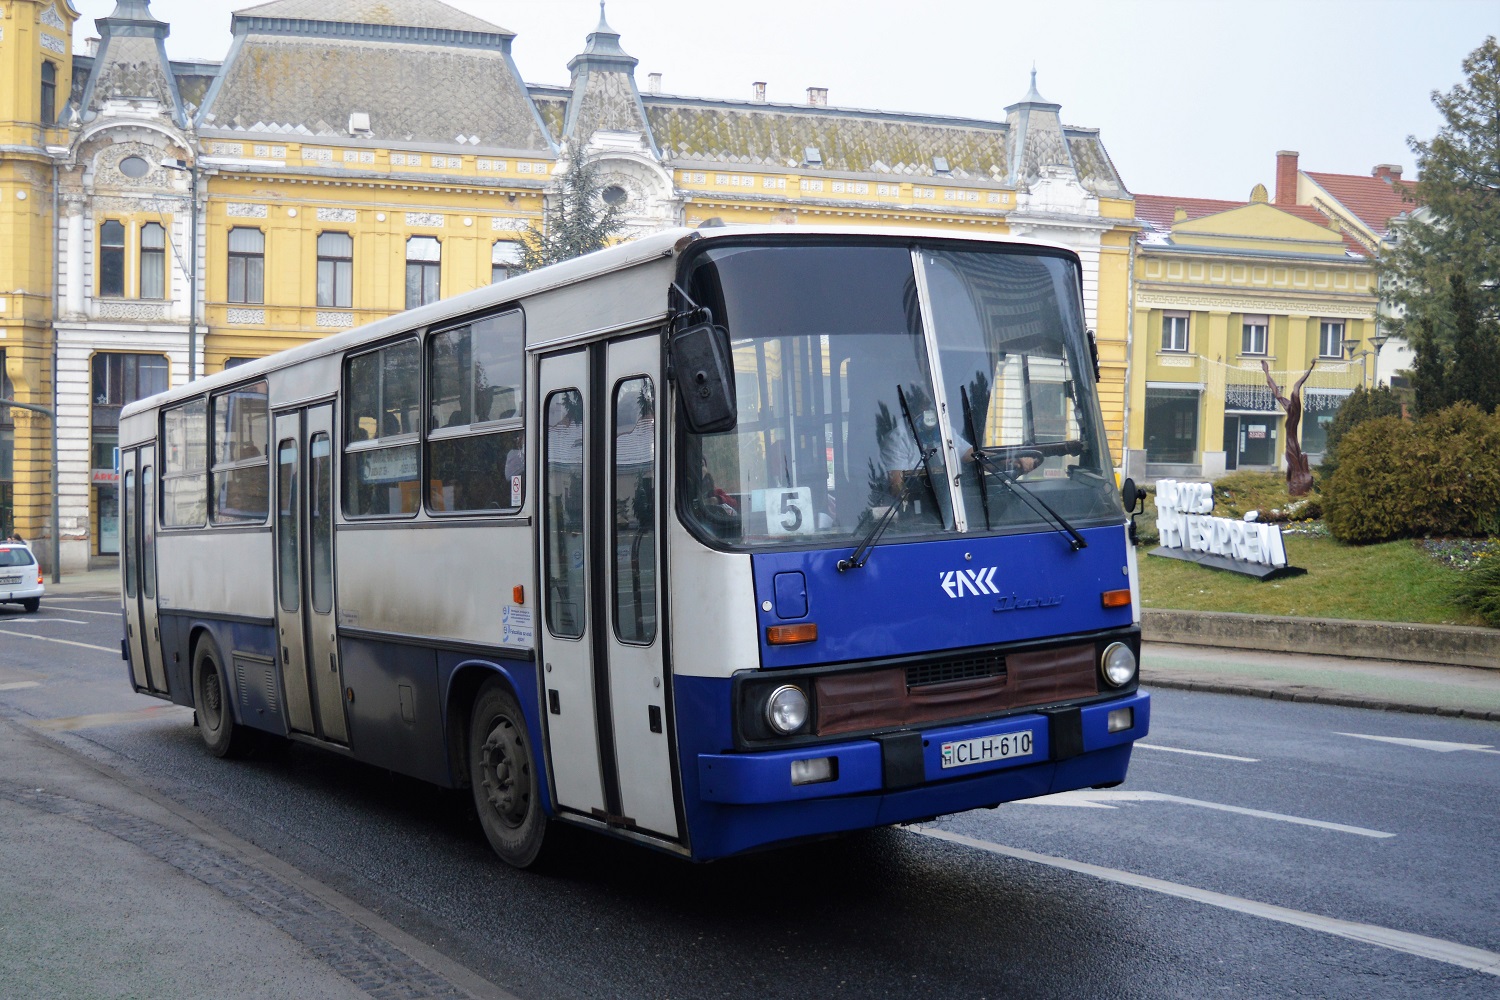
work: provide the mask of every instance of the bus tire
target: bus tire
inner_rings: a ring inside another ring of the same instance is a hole
[[[469,737],[469,759],[472,793],[480,824],[493,850],[503,861],[519,869],[532,865],[540,854],[548,823],[542,807],[537,770],[523,713],[513,694],[499,680],[491,680],[482,687],[472,709]]]
[[[232,757],[241,755],[246,748],[249,734],[235,723],[221,660],[216,645],[211,638],[205,636],[196,644],[193,661],[193,701],[198,728],[207,749],[216,757]]]

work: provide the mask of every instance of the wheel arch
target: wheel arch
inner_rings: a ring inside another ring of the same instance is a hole
[[[538,784],[545,812],[550,816],[552,809],[546,754],[543,748],[543,731],[534,665],[529,663],[467,659],[457,664],[448,679],[444,707],[445,747],[455,788],[466,788],[471,786],[468,757],[468,745],[473,707],[481,690],[492,680],[505,686],[521,707],[533,755],[533,765],[543,778]]]

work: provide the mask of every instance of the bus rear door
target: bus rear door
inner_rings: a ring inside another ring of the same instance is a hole
[[[670,675],[666,668],[658,586],[661,451],[655,408],[660,379],[660,340],[647,336],[548,356],[541,361],[542,450],[539,524],[543,590],[542,657],[550,760],[558,804],[617,826],[675,839],[680,835],[671,752]]]
[[[333,577],[333,507],[332,406],[325,404],[275,415],[276,628],[290,729],[338,743],[348,743],[337,642]]]
[[[134,684],[139,688],[165,696],[168,687],[161,655],[156,587],[156,484],[155,447],[150,445],[122,454],[123,484],[121,494],[123,507],[124,555],[122,562],[123,588],[129,646]]]

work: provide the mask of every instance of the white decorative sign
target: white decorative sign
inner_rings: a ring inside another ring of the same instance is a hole
[[[354,326],[354,314],[345,312],[325,312],[321,311],[316,313],[316,325],[321,328],[349,328]]]
[[[418,227],[442,228],[445,224],[445,218],[442,214],[434,213],[407,212],[405,216],[406,226]]]
[[[1280,526],[1255,521],[1212,517],[1213,491],[1211,483],[1182,483],[1168,479],[1156,483],[1157,524],[1161,548],[1184,553],[1196,553],[1274,569],[1288,568],[1288,564]]]
[[[227,321],[231,324],[253,324],[257,325],[265,323],[265,309],[228,308],[227,313]]]
[[[268,206],[242,203],[226,203],[226,215],[231,218],[255,218],[264,219],[268,217]]]
[[[357,212],[352,209],[324,208],[318,208],[316,213],[317,221],[323,222],[352,223],[357,222]]]

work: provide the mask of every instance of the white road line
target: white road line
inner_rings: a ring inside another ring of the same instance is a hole
[[[1500,753],[1490,745],[1451,742],[1339,732],[1335,735],[1340,735],[1445,753],[1461,751],[1471,751],[1489,753]]]
[[[113,611],[99,611],[88,609],[73,607],[66,607],[62,609],[69,613],[84,613],[111,617],[117,619],[121,617],[121,611],[117,609]],[[55,601],[49,601],[50,604],[55,604]]]
[[[1166,752],[1190,755],[1241,762],[1259,762],[1259,759],[1211,752],[1193,750],[1136,742],[1135,747]]]
[[[87,624],[82,620],[76,620],[64,618],[57,618],[45,616],[22,619],[14,619],[6,620],[6,624],[11,625],[27,625],[52,623]]]
[[[1335,918],[1260,902],[1124,871],[1001,845],[934,828],[906,826],[906,830],[927,837],[973,848],[990,853],[1092,876],[1101,879],[1341,937],[1500,977],[1500,954],[1439,939],[1378,926]]]
[[[1167,802],[1329,830],[1377,839],[1393,838],[1396,834],[1347,825],[1156,792],[1114,789],[1089,790],[1085,789],[1020,800],[1013,804],[1084,807],[1089,808],[1115,808],[1111,803],[1142,801]]]
[[[62,639],[32,635],[25,633],[18,633],[0,629],[0,635],[11,635],[41,641],[63,644],[111,653],[118,654],[119,648],[105,647]]]
[[[34,688],[40,686],[40,682],[29,681],[17,682],[0,683],[0,691],[7,691]]]

